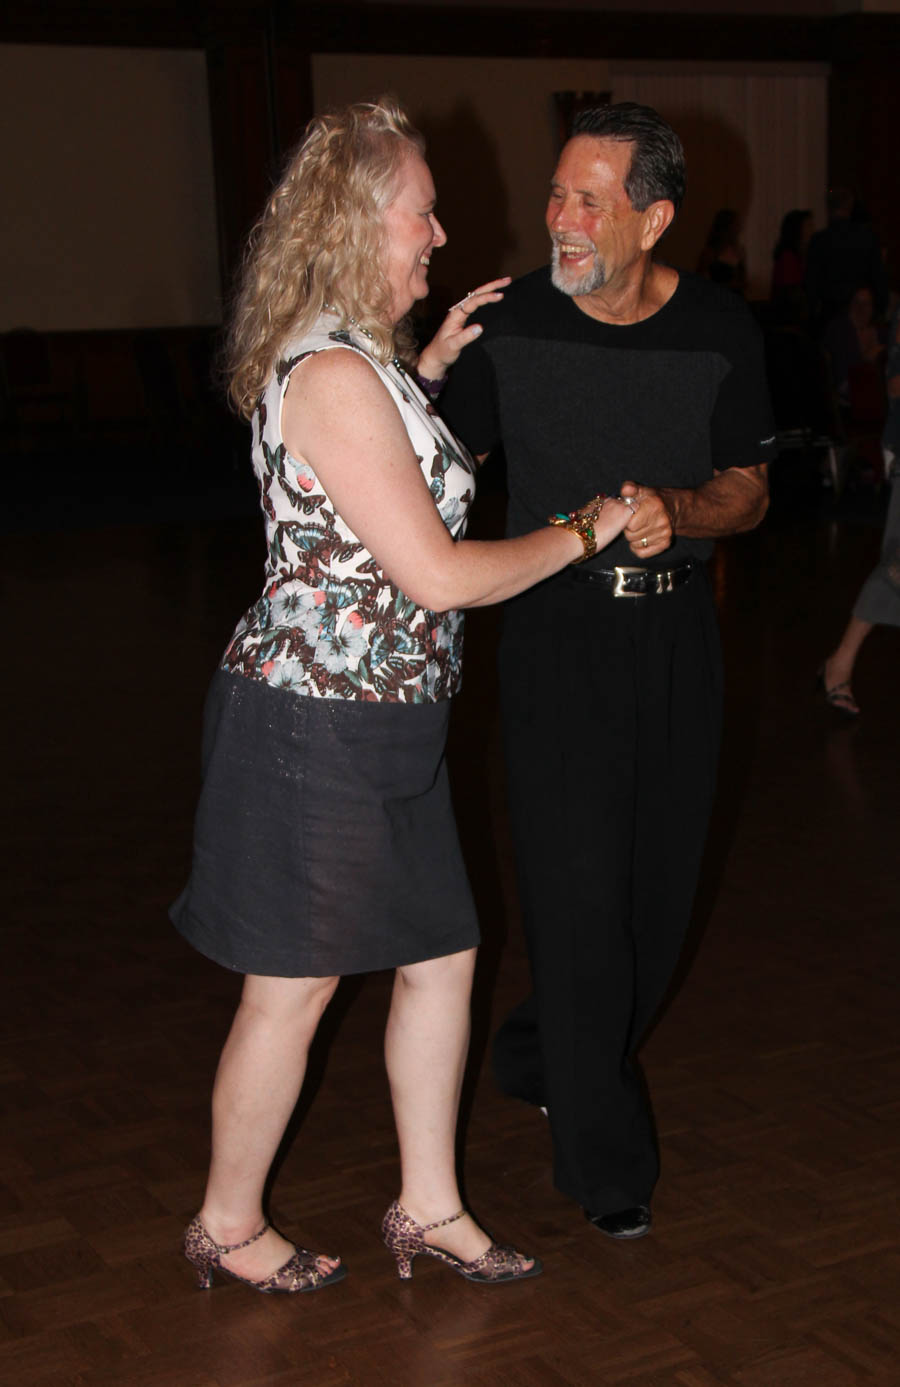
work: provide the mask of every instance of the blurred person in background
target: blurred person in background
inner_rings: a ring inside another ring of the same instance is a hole
[[[886,365],[888,409],[883,438],[885,465],[893,484],[883,536],[879,563],[863,586],[839,643],[825,661],[818,674],[818,686],[828,705],[845,718],[856,719],[861,712],[851,687],[855,664],[863,644],[875,626],[881,624],[900,626],[900,485],[897,478],[900,473],[900,307],[893,315],[889,336]]]
[[[770,296],[773,300],[786,291],[798,289],[804,285],[806,268],[806,251],[813,229],[813,215],[809,209],[794,209],[786,214],[782,221],[778,239],[773,250],[773,259]]]
[[[698,258],[697,273],[742,295],[746,292],[747,279],[744,249],[740,240],[741,227],[739,214],[735,210],[726,208],[718,210],[713,219],[704,245]]]

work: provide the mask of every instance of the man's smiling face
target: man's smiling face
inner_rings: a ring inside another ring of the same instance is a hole
[[[576,298],[606,287],[615,289],[626,282],[630,272],[646,251],[647,213],[634,210],[624,186],[631,163],[633,143],[579,134],[566,143],[552,180],[546,222],[553,246],[552,281],[557,289]]]

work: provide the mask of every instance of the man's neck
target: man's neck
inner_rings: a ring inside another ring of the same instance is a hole
[[[574,296],[573,301],[582,312],[602,322],[617,326],[637,323],[653,315],[668,302],[678,285],[678,273],[670,267],[657,264],[648,258],[641,266],[639,272],[622,285],[609,285],[586,295]]]

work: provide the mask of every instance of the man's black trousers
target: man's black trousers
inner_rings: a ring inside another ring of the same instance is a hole
[[[568,571],[508,604],[501,647],[500,668],[509,800],[523,919],[532,968],[533,993],[503,1025],[494,1042],[494,1068],[503,1091],[548,1107],[554,1147],[554,1180],[559,1189],[595,1214],[649,1203],[659,1168],[651,1111],[632,1058],[669,985],[687,928],[713,799],[721,720],[721,657],[714,607],[704,564],[686,584],[667,594],[616,598]]]

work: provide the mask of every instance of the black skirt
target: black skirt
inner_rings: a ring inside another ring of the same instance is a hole
[[[236,971],[269,976],[328,976],[392,968],[475,947],[480,940],[474,906],[457,836],[444,759],[449,701],[409,704],[320,699],[277,689],[249,677],[218,671],[211,686],[204,715],[203,785],[195,823],[193,864],[189,883],[169,913],[178,930],[203,954]]]

